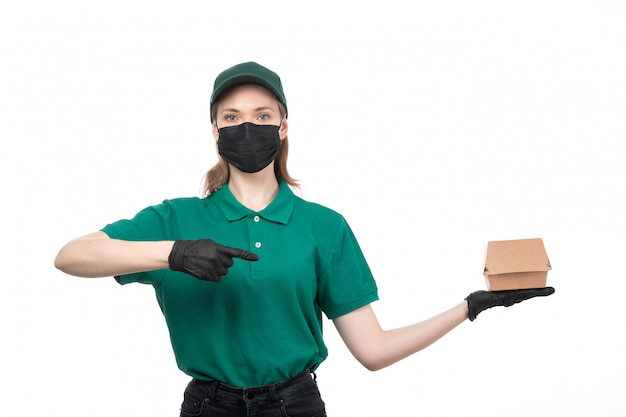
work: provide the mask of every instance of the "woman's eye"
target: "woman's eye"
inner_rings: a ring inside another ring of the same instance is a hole
[[[269,119],[269,115],[265,114],[261,114],[259,117],[260,120],[267,120]]]
[[[236,119],[237,118],[233,115],[228,115],[227,117],[226,115],[226,120],[229,121],[235,121]]]

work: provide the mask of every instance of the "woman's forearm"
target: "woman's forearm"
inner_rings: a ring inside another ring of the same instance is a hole
[[[96,232],[85,236],[77,238],[67,243],[59,252],[55,260],[55,267],[64,272],[71,275],[90,278],[99,277],[107,277],[131,273],[168,268],[168,257],[174,241],[139,242],[111,239],[103,232]]]
[[[336,326],[345,343],[357,360],[370,370],[376,370],[384,368],[409,356],[431,345],[468,318],[467,302],[463,301],[450,309],[423,321],[403,327],[390,330],[382,330],[372,309],[369,305],[340,317],[334,320]]]
[[[377,370],[383,368],[409,356],[429,346],[440,339],[449,332],[467,319],[467,303],[464,301],[453,307],[448,310],[425,320],[405,327],[384,331],[381,335],[381,342],[378,359]]]

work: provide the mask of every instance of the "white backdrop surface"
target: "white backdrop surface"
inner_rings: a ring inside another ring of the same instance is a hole
[[[554,1],[331,2],[61,1],[7,2],[0,6],[0,122],[4,276],[1,293],[0,415],[10,416],[175,416],[188,378],[176,368],[166,328],[150,287],[139,285],[119,286],[111,279],[88,280],[66,276],[52,267],[57,250],[67,241],[167,198],[200,195],[201,176],[216,160],[210,129],[208,100],[215,74],[231,65],[252,59],[277,71],[282,76],[290,111],[290,172],[304,184],[302,196],[342,212],[354,229],[377,279],[381,300],[373,304],[383,327],[397,327],[437,314],[484,285],[481,268],[484,243],[491,240],[543,237],[553,268],[547,282],[558,290],[552,297],[483,313],[476,321],[465,323],[431,347],[385,370],[369,373],[352,358],[328,320],[325,327],[330,356],[317,372],[329,416],[453,415],[474,416],[626,416],[626,339],[624,335],[626,168],[626,1]]]

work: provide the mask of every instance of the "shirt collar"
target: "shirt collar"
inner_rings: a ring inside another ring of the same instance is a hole
[[[216,194],[221,197],[221,208],[228,221],[237,221],[251,214],[257,214],[266,220],[278,223],[287,224],[293,211],[295,197],[292,191],[284,181],[279,180],[279,189],[278,193],[272,202],[262,211],[256,212],[242,205],[234,196],[228,187],[228,183],[224,184]]]

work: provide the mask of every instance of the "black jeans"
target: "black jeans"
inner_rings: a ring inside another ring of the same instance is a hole
[[[184,400],[181,407],[180,417],[326,417],[325,405],[320,395],[314,374],[307,370],[292,378],[278,383],[258,387],[244,388],[236,388],[214,381],[204,381],[193,379],[188,385],[184,393]]]

